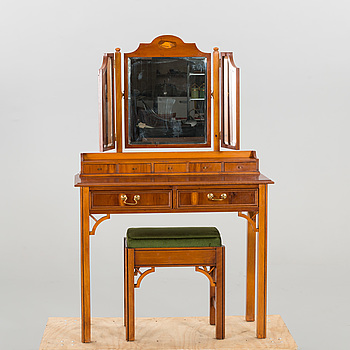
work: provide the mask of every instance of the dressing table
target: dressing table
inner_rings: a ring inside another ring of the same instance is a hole
[[[134,52],[122,54],[120,49],[104,55],[99,77],[100,153],[81,153],[81,172],[75,176],[75,186],[80,188],[81,232],[81,302],[82,342],[91,342],[90,273],[90,237],[101,222],[110,218],[111,214],[135,213],[236,212],[247,221],[247,262],[246,321],[256,321],[256,334],[258,338],[266,338],[267,266],[267,187],[272,181],[260,173],[256,152],[251,150],[240,150],[240,103],[239,68],[235,65],[232,52],[221,52],[215,47],[212,54],[200,51],[195,44],[183,42],[180,38],[169,35],[156,37],[151,43],[141,44]],[[255,289],[257,293],[257,308],[255,308]],[[124,89],[122,85],[122,72],[124,77]],[[228,246],[226,254],[231,254]]]

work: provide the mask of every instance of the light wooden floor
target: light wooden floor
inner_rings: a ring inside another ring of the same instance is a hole
[[[256,339],[255,334],[255,322],[245,322],[243,316],[226,316],[226,340],[215,340],[215,326],[208,325],[208,317],[168,318],[136,318],[136,340],[132,342],[125,342],[125,329],[122,318],[92,318],[92,343],[80,343],[80,318],[49,318],[46,327],[39,350],[78,349],[102,350],[131,349],[153,350],[188,349],[232,349],[239,350],[262,349],[296,350],[297,346],[282,319],[279,315],[270,315],[268,319],[268,333],[266,339]]]

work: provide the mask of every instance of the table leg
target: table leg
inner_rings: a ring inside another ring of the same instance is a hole
[[[258,338],[266,338],[266,330],[267,308],[267,185],[259,185],[259,216],[258,218],[259,222],[258,245],[258,264],[257,289],[257,325],[256,332]]]
[[[249,219],[247,222],[247,269],[246,292],[246,321],[251,322],[255,320],[255,275],[256,253],[256,212],[248,212],[248,216],[252,221],[251,223]]]
[[[89,187],[82,187],[80,192],[81,196],[80,200],[81,200],[80,208],[81,212],[81,333],[81,340],[84,344],[91,341],[91,322],[90,299],[90,251],[89,242],[90,238],[89,229]]]

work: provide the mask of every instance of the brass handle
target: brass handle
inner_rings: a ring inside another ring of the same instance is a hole
[[[137,205],[139,200],[140,200],[140,195],[134,195],[133,199],[134,201],[134,203],[127,203],[127,199],[128,199],[127,195],[123,195],[125,194],[121,195],[121,199],[122,199],[124,204],[127,205]]]
[[[213,193],[210,193],[206,195],[208,196],[206,197],[210,200],[215,201],[222,201],[226,199],[227,198],[227,194],[226,193],[222,193],[220,196],[220,198],[214,198],[214,194]]]

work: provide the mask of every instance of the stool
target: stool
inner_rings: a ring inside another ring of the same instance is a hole
[[[210,310],[210,325],[216,325],[216,339],[224,339],[225,333],[225,248],[221,243],[220,232],[214,227],[173,227],[167,228],[159,227],[157,228],[129,228],[126,235],[124,253],[124,323],[126,327],[126,341],[133,341],[135,337],[135,321],[134,288],[138,288],[143,278],[147,275],[155,271],[155,267],[183,267],[194,266],[195,270],[204,274],[210,280],[210,296],[209,300]],[[140,268],[149,268],[141,273]],[[135,284],[134,276],[138,277]]]

